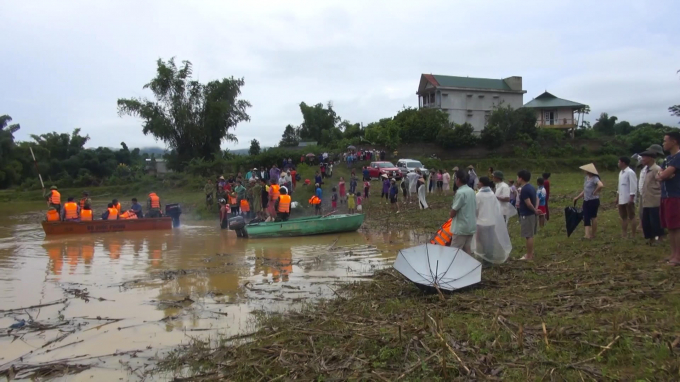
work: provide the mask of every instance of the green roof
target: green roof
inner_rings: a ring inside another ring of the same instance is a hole
[[[524,107],[538,109],[568,108],[582,108],[587,105],[559,98],[546,91],[531,101],[524,105]]]
[[[437,75],[432,75],[439,84],[439,86],[446,87],[467,88],[486,89],[512,91],[512,90],[503,79],[494,79],[482,78],[464,77]]]

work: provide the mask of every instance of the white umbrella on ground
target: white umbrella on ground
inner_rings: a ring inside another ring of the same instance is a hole
[[[481,282],[482,264],[461,249],[431,244],[424,244],[400,250],[393,266],[399,272],[417,285],[437,289],[451,291],[466,287]]]

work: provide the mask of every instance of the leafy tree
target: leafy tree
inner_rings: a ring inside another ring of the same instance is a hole
[[[300,109],[303,116],[303,122],[300,128],[299,135],[301,139],[317,141],[322,145],[322,132],[330,130],[338,125],[340,121],[340,118],[333,109],[333,104],[329,101],[325,108],[323,104],[319,103],[313,106],[309,106],[305,102],[301,102]]]
[[[669,111],[673,116],[680,117],[680,105],[676,105],[669,107]]]
[[[659,124],[654,125],[646,124],[647,125],[636,129],[624,138],[629,150],[636,153],[643,151],[652,144],[661,144],[664,136],[667,132],[673,130],[673,128]]]
[[[449,126],[448,114],[442,110],[429,108],[416,109],[414,108],[403,108],[394,118],[395,123],[398,125],[400,137],[402,141],[411,143],[418,142],[435,142],[438,134],[442,127]]]
[[[290,124],[286,126],[282,135],[282,139],[279,143],[279,147],[294,147],[298,146],[299,140],[295,129]]]
[[[343,137],[350,140],[361,137],[363,135],[363,131],[359,123],[351,124],[347,121],[343,121],[341,124],[341,128],[343,131]]]
[[[389,118],[387,119],[383,119],[376,123],[372,123],[367,126],[365,130],[365,140],[374,145],[382,146],[389,150],[395,149],[401,142],[399,134],[400,129],[396,122]]]
[[[596,121],[596,122],[593,126],[593,130],[602,134],[607,135],[614,135],[615,131],[614,127],[618,119],[615,115],[610,117],[607,112],[603,112],[600,116]]]
[[[251,144],[249,150],[249,155],[254,156],[259,155],[261,150],[259,142],[257,139],[253,139],[252,141],[251,139]]]
[[[514,109],[510,106],[499,105],[494,108],[489,116],[486,127],[482,132],[484,135],[484,130],[488,130],[486,138],[482,137],[482,141],[488,146],[499,147],[503,142],[521,139],[536,139],[538,135],[538,129],[536,125],[537,120],[534,110],[527,108]],[[502,134],[502,141],[499,141],[498,134]]]
[[[443,147],[448,149],[459,148],[464,148],[474,146],[477,142],[478,138],[474,134],[474,127],[468,123],[460,124],[455,124],[453,123],[449,126],[441,128],[437,136],[437,143]]]
[[[166,62],[160,59],[157,62],[157,76],[144,86],[152,91],[156,100],[152,101],[142,98],[117,99],[119,116],[128,115],[143,119],[143,134],[150,134],[166,143],[171,149],[176,151],[180,165],[195,157],[211,159],[219,153],[222,141],[238,141],[232,132],[239,122],[251,120],[246,111],[251,105],[248,101],[239,99],[244,80],[231,77],[212,81],[204,84],[192,79],[192,63],[184,60],[181,68],[177,68],[173,57]]]
[[[480,138],[481,143],[485,145],[488,149],[494,149],[502,146],[505,142],[505,133],[500,125],[494,124],[487,124],[481,133]]]
[[[625,121],[621,121],[616,123],[613,128],[614,130],[615,135],[627,135],[634,131],[637,128],[629,123],[629,122]]]
[[[22,163],[14,159],[14,155],[16,150],[16,146],[13,134],[21,128],[19,124],[10,124],[12,118],[8,115],[2,115],[0,118],[0,187],[6,187],[19,181],[22,171]]]

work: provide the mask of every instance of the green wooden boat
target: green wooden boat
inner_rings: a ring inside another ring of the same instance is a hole
[[[286,237],[297,236],[303,236],[357,231],[363,223],[365,216],[362,214],[337,214],[339,215],[305,217],[292,219],[280,222],[256,223],[246,225],[245,228],[248,238]]]

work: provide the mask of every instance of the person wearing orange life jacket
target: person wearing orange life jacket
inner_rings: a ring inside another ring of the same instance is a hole
[[[113,199],[112,202],[113,208],[117,209],[119,213],[120,214],[123,210],[121,205],[117,199]]]
[[[280,194],[279,199],[275,201],[275,209],[277,213],[277,220],[283,221],[287,221],[289,217],[290,213],[291,198],[287,191],[287,187],[280,187]]]
[[[159,196],[155,192],[151,192],[147,200],[147,204],[148,212],[145,217],[152,218],[162,217],[161,208],[161,202]]]
[[[91,209],[90,205],[86,204],[84,208],[80,210],[80,217],[81,221],[92,221],[93,219],[93,212]]]
[[[274,218],[278,215],[276,209],[274,205],[279,198],[280,194],[280,187],[275,180],[270,180],[271,183],[269,191],[269,205],[268,212],[270,217]]]
[[[80,217],[80,208],[76,202],[75,202],[73,197],[68,197],[67,202],[63,206],[61,213],[62,221],[79,221]]]
[[[112,203],[108,203],[107,209],[102,215],[102,220],[116,220],[119,218],[119,214],[118,210],[114,208]]]
[[[442,226],[436,233],[433,238],[430,242],[432,244],[444,246],[451,246],[452,236],[450,231],[452,220],[451,218],[445,222]]]
[[[57,212],[61,214],[61,205],[60,194],[57,189],[57,186],[52,186],[50,187],[50,191],[45,194],[48,204],[49,207],[54,207]]]
[[[46,219],[48,221],[52,221],[56,222],[60,221],[60,217],[59,213],[54,207],[50,207],[48,211],[47,210]]]
[[[84,206],[90,206],[91,208],[91,200],[89,196],[89,192],[87,191],[83,191],[81,199],[79,200],[79,204],[81,211],[86,207]]]

